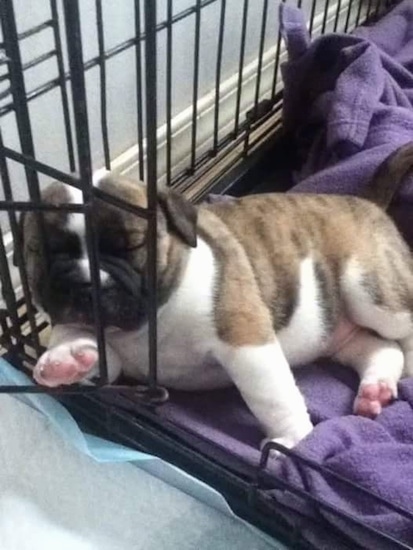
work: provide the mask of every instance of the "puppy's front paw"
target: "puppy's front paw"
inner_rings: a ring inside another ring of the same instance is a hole
[[[56,387],[62,385],[68,385],[82,380],[91,371],[98,361],[98,352],[96,344],[92,341],[82,338],[71,342],[59,345],[45,352],[41,357],[35,367],[33,373],[33,377],[38,384],[50,387]]]

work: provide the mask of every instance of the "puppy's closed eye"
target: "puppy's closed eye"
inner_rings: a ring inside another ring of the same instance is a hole
[[[116,255],[123,252],[131,252],[142,248],[146,243],[146,233],[136,231],[128,233],[125,231],[121,231],[117,230],[113,231],[109,231],[104,234],[101,234],[99,240],[99,249],[105,254]]]

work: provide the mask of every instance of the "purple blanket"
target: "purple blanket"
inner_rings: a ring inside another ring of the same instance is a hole
[[[296,185],[292,192],[360,193],[378,165],[394,150],[413,138],[413,1],[407,0],[374,27],[359,29],[352,35],[327,35],[310,43],[301,12],[285,3],[281,5],[282,32],[288,46],[289,60],[283,67],[285,87],[284,126],[294,138],[303,161],[295,176]],[[297,452],[379,494],[386,500],[413,512],[413,379],[400,382],[398,401],[392,404],[374,421],[352,415],[352,406],[358,383],[355,373],[338,365],[320,363],[298,370],[297,377],[316,427],[313,433],[296,448]],[[229,455],[250,464],[257,464],[259,457],[258,446],[263,434],[234,389],[206,394],[178,394],[160,411],[171,420],[184,426],[202,439],[211,441]],[[285,458],[278,461],[271,460],[270,471],[314,496],[319,497],[372,527],[386,533],[409,546],[413,546],[413,520],[401,511],[392,510],[353,488]],[[317,548],[341,548],[332,534],[338,532],[351,541],[346,548],[352,548],[356,542],[365,549],[397,548],[391,540],[381,542],[349,522],[340,521],[327,511],[293,496],[290,492],[279,489],[273,492],[275,498],[298,512],[285,515]],[[394,204],[393,214],[413,246],[413,224],[408,221],[412,215],[413,181],[407,181]],[[330,528],[314,529],[313,517],[321,518]]]

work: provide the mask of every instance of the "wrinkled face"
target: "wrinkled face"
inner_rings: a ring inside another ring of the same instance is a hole
[[[55,211],[43,214],[43,232],[39,226],[39,217],[29,212],[22,220],[22,235],[25,262],[34,302],[49,315],[53,324],[75,324],[95,325],[91,263],[88,256],[85,218],[83,214],[60,212]],[[147,263],[147,221],[134,214],[99,199],[95,202],[94,219],[99,256],[100,302],[100,318],[105,328],[111,326],[126,330],[136,329],[146,322],[148,298]],[[193,206],[176,194],[160,195],[158,214],[158,271],[162,274],[168,272],[168,250],[179,242],[179,247],[196,246],[196,212]],[[107,193],[133,205],[147,207],[146,191],[142,184],[109,177],[100,182],[99,187]],[[54,183],[43,194],[44,201],[57,205],[72,203],[83,203],[81,192],[59,183]],[[175,217],[186,232],[185,237],[173,221]],[[44,247],[40,237],[44,235]]]

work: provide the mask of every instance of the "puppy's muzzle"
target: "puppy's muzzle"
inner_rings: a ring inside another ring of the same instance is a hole
[[[146,319],[147,294],[144,277],[131,266],[126,259],[105,255],[101,255],[99,259],[100,287],[100,305],[101,319],[105,326],[115,326],[128,331],[136,328]],[[93,297],[93,283],[90,276],[89,263],[83,259],[74,259],[62,254],[53,256],[50,266],[50,285],[44,286],[44,299],[45,309],[55,324],[70,323],[95,324],[95,311]]]
[[[126,260],[112,256],[102,255],[99,262],[99,269],[109,276],[105,288],[116,285],[133,298],[140,298],[142,294],[142,278],[129,264]],[[89,274],[87,274],[80,268],[78,260],[74,260],[63,255],[55,258],[51,265],[50,278],[53,283],[63,288],[75,289],[80,291],[89,289],[93,286]]]
[[[54,258],[51,264],[50,277],[52,284],[62,288],[72,288],[80,286],[81,287],[91,285],[90,277],[87,277],[82,271],[79,264],[79,261],[71,259],[71,258],[63,255],[59,255]]]
[[[144,292],[143,277],[133,269],[131,265],[126,260],[112,256],[105,255],[100,258],[101,268],[110,275],[111,279],[128,294],[130,294],[133,298],[138,299],[142,298],[142,293]]]

